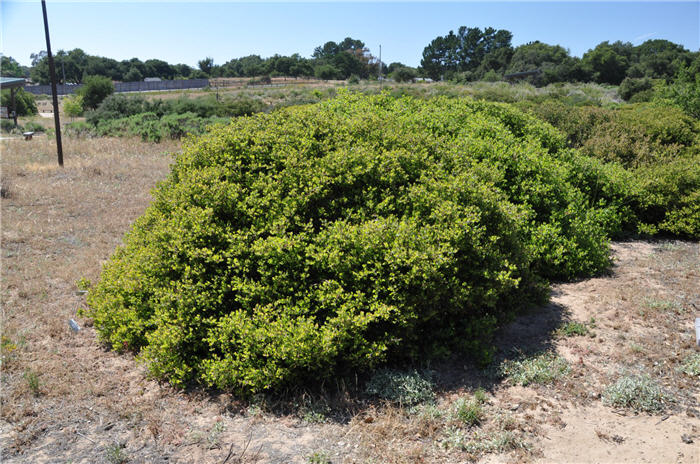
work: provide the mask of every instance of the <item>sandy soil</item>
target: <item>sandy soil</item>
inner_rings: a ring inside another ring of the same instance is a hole
[[[427,418],[407,409],[375,401],[346,383],[327,386],[325,394],[293,392],[280,398],[257,398],[247,403],[224,392],[177,390],[148,378],[145,367],[132,357],[108,352],[98,344],[90,321],[75,314],[85,301],[75,282],[81,278],[97,280],[101,266],[149,201],[149,189],[166,175],[175,145],[154,145],[114,139],[66,141],[66,168],[55,168],[51,142],[45,138],[28,142],[13,140],[0,142],[2,154],[2,332],[2,414],[0,420],[1,457],[3,463],[225,463],[283,463],[484,462],[631,463],[700,462],[700,379],[680,372],[682,363],[696,352],[692,320],[700,315],[700,244],[675,241],[614,243],[611,250],[616,262],[609,275],[553,286],[551,302],[520,317],[499,334],[496,364],[521,352],[553,351],[567,360],[571,372],[552,384],[518,386],[457,358],[430,368],[435,372],[437,410],[448,411],[458,398],[469,396],[479,387],[486,391],[485,415],[480,426],[455,429],[454,423],[437,415]],[[663,410],[652,414],[611,406],[601,401],[608,385],[629,372],[647,374],[668,393]],[[496,436],[505,437],[504,445],[472,448],[460,445],[455,437],[486,441]],[[565,336],[560,328],[569,321],[584,324],[588,334]],[[77,333],[68,328],[72,318],[82,327]]]

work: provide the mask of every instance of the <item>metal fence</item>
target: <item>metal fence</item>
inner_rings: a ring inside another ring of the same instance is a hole
[[[145,82],[144,81],[115,83],[115,92],[137,92],[150,91],[173,90],[189,89],[204,88],[209,86],[209,79],[189,79],[187,80],[169,80]],[[38,95],[51,95],[51,85],[29,85],[24,87],[25,91]],[[68,85],[57,85],[57,91],[58,95],[63,95],[72,94],[83,85]]]

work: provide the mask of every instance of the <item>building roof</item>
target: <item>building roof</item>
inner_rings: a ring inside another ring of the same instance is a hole
[[[0,77],[0,88],[9,88],[24,87],[25,83],[25,78],[5,77]]]

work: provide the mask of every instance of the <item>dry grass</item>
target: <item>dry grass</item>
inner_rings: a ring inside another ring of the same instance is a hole
[[[97,279],[102,263],[119,243],[129,224],[143,211],[150,198],[149,189],[165,176],[172,158],[169,153],[180,149],[175,144],[148,145],[134,140],[64,140],[64,169],[57,166],[54,142],[38,136],[31,141],[9,140],[1,141],[3,186],[8,181],[9,195],[2,199],[2,329],[4,344],[14,348],[8,353],[3,352],[2,393],[2,420],[13,425],[11,431],[3,427],[3,453],[21,450],[54,424],[61,423],[69,427],[78,427],[79,419],[96,419],[95,406],[103,401],[105,409],[128,415],[127,398],[107,398],[121,380],[122,374],[111,365],[107,376],[96,375],[109,360],[91,338],[71,332],[68,323],[83,303],[84,297],[78,293],[75,282],[82,278]],[[90,322],[79,320],[83,327]]]

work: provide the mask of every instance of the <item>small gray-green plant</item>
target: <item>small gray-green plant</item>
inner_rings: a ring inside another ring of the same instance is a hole
[[[486,402],[487,398],[486,393],[483,389],[479,388],[474,393],[474,400],[482,404]]]
[[[565,359],[551,352],[544,352],[537,355],[516,360],[507,360],[502,363],[500,368],[502,375],[506,376],[511,383],[525,386],[531,384],[546,384],[551,383],[564,377],[570,372],[570,368]]]
[[[644,307],[649,310],[666,312],[667,311],[672,311],[678,314],[684,312],[683,305],[677,301],[660,299],[652,298],[645,298]]]
[[[444,417],[445,413],[439,407],[432,403],[423,403],[415,406],[411,407],[408,411],[410,415],[415,416],[419,419],[426,419],[432,421],[440,420]]]
[[[644,352],[644,347],[636,343],[632,342],[631,342],[629,346],[631,351],[635,353],[640,353]]]
[[[106,452],[106,457],[107,461],[111,464],[125,464],[128,460],[128,456],[124,450],[124,446],[118,443],[114,443],[114,444],[107,447]]]
[[[224,432],[225,426],[223,421],[217,421],[211,428],[206,438],[208,444],[210,449],[218,446],[222,433]]]
[[[450,449],[458,449],[470,453],[478,454],[485,453],[505,452],[517,449],[529,449],[530,446],[520,438],[512,431],[500,431],[493,435],[477,433],[472,436],[467,436],[461,429],[451,428],[446,431],[445,438],[441,441],[441,445],[445,448]]]
[[[385,369],[379,371],[371,378],[366,387],[366,393],[370,395],[378,397],[384,400],[406,406],[414,405],[419,403],[433,401],[434,397],[433,384],[427,375],[422,374],[417,371],[400,371]]]
[[[662,411],[664,408],[664,404],[669,398],[663,391],[659,385],[646,375],[627,375],[620,378],[613,384],[607,387],[602,396],[603,402],[611,406],[617,407],[628,408],[637,411],[653,413]]]
[[[569,337],[576,336],[583,336],[589,334],[589,330],[587,326],[583,323],[572,321],[561,326],[558,331],[561,335]]]
[[[328,454],[324,451],[318,451],[311,454],[308,459],[309,464],[333,464]]]
[[[24,374],[24,377],[27,383],[30,390],[34,396],[39,396],[40,392],[40,382],[37,373],[31,370],[32,369],[27,369]]]
[[[692,377],[696,377],[700,376],[700,353],[695,353],[685,358],[680,368],[681,372],[687,375]]]
[[[311,409],[305,409],[301,415],[301,419],[306,423],[322,423],[326,421],[326,415],[322,412],[317,410]]]

